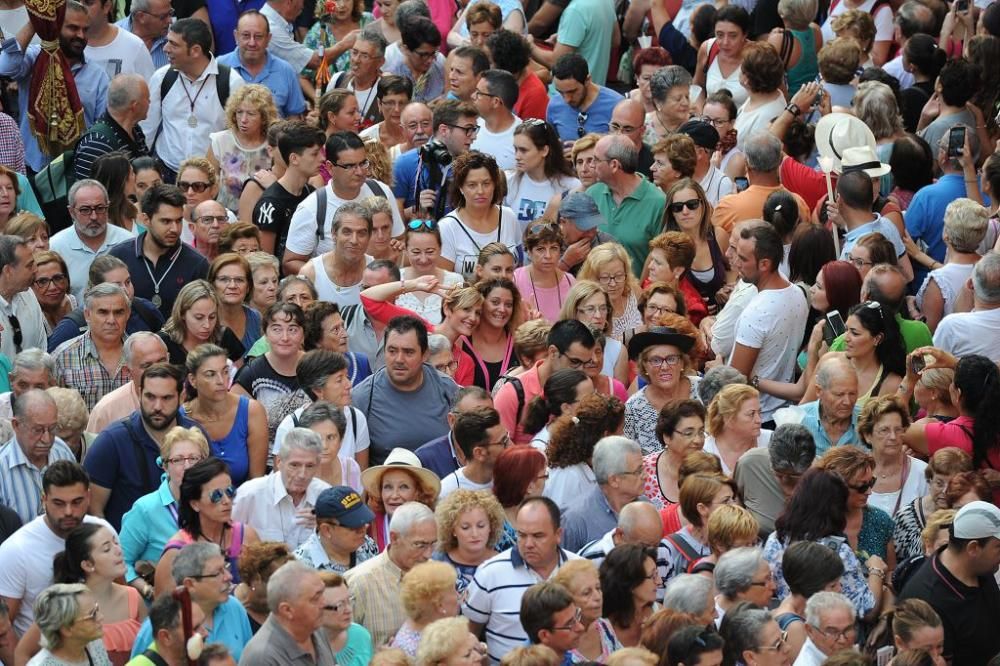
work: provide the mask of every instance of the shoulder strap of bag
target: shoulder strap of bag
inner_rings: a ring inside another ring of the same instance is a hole
[[[327,198],[326,185],[317,189],[316,232],[317,243],[324,238],[324,232],[325,214],[327,206]]]
[[[700,554],[695,551],[691,545],[681,538],[676,538],[673,534],[663,537],[668,541],[675,546],[688,563],[688,569],[701,557]]]
[[[524,388],[522,383],[518,377],[503,375],[503,378],[512,386],[517,398],[517,409],[516,413],[515,426],[520,424],[522,415],[526,400]]]
[[[151,649],[147,649],[141,655],[146,658],[156,666],[168,666],[167,662],[163,658],[162,656],[155,652]]]
[[[230,92],[230,67],[221,63],[217,63],[218,71],[216,78],[216,87],[219,100],[223,108],[226,106]]]

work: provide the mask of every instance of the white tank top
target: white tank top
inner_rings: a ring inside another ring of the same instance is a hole
[[[737,67],[727,78],[722,75],[719,57],[717,54],[706,72],[706,84],[707,94],[710,95],[724,88],[732,93],[734,102],[738,108],[747,100],[749,93],[740,83],[741,67]],[[706,41],[707,48],[710,53],[715,42],[714,38]]]
[[[334,302],[341,308],[354,304],[360,304],[361,283],[343,287],[335,284],[328,275],[323,263],[322,256],[317,256],[310,260],[316,276],[314,285],[317,291],[319,300]]]

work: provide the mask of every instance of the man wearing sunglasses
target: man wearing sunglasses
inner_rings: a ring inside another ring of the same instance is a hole
[[[495,156],[499,168],[510,171],[515,168],[513,137],[514,130],[522,121],[511,112],[518,98],[518,83],[511,73],[497,69],[490,69],[482,73],[472,94],[472,100],[480,115],[478,122],[479,131],[470,148]]]
[[[430,18],[414,16],[402,21],[397,15],[397,23],[401,36],[398,51],[387,51],[385,64],[382,69],[383,73],[399,75],[409,79],[414,82],[413,101],[428,103],[443,95],[445,86],[445,58],[440,52],[442,38],[440,30]]]
[[[531,643],[543,645],[555,651],[561,663],[568,663],[568,653],[576,648],[585,628],[581,621],[581,610],[577,606],[571,593],[562,584],[546,581],[532,586],[525,593],[521,601],[520,610],[521,623]]]

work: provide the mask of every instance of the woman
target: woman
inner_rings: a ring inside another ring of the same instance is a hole
[[[261,321],[260,314],[246,304],[252,296],[253,282],[253,275],[248,261],[240,255],[235,253],[220,254],[211,264],[206,280],[214,285],[220,302],[218,314],[222,325],[239,339],[245,349],[251,349],[261,334]]]
[[[895,141],[906,136],[896,96],[891,87],[879,81],[865,81],[859,85],[852,104],[854,112],[872,131],[876,140],[876,154],[881,162],[886,163],[890,162],[893,146]],[[888,196],[892,188],[892,174],[888,173],[880,177],[879,191],[882,196]],[[899,221],[893,216],[894,223]]]
[[[461,274],[467,280],[472,281],[481,277],[476,265],[487,244],[498,242],[511,252],[520,255],[521,225],[511,209],[501,205],[503,194],[500,171],[493,157],[474,150],[459,156],[452,164],[452,182],[449,189],[449,198],[454,210],[439,221],[439,226],[442,243],[438,264],[441,268]]]
[[[77,390],[56,386],[45,389],[56,405],[57,413],[56,436],[69,446],[78,463],[83,460],[96,437],[96,433],[85,432],[89,419],[89,415],[85,401]]]
[[[747,666],[791,666],[792,660],[786,636],[770,612],[750,605],[741,605],[726,617],[720,628],[720,633],[724,643],[723,664],[743,664]]]
[[[758,546],[735,548],[721,557],[714,569],[714,580],[719,593],[716,597],[716,603],[723,616],[740,603],[747,602],[761,608],[767,608],[775,592],[774,582],[768,563]]]
[[[691,113],[691,103],[690,96],[692,81],[690,73],[680,65],[671,65],[655,71],[650,81],[649,88],[653,110],[646,113],[646,131],[643,138],[648,145],[656,145],[659,141],[676,132],[681,125],[689,120]]]
[[[903,69],[912,76],[914,83],[901,91],[903,123],[907,132],[917,132],[921,111],[934,94],[934,87],[939,73],[947,60],[947,53],[938,46],[937,42],[931,35],[917,33],[905,41],[902,51]]]
[[[175,582],[171,573],[171,567],[180,549],[192,542],[209,542],[219,545],[227,564],[222,573],[223,577],[232,574],[233,583],[239,583],[238,565],[243,546],[260,542],[253,527],[230,520],[236,491],[226,463],[216,457],[209,457],[199,462],[184,472],[178,504],[178,530],[168,541],[156,568],[155,589],[157,596],[175,589]]]
[[[251,397],[260,402],[265,408],[269,408],[275,401],[299,388],[295,373],[296,367],[303,355],[305,318],[302,308],[291,302],[278,301],[265,312],[263,318],[264,333],[270,348],[267,352],[255,358],[238,373],[232,388],[234,395]]]
[[[537,312],[548,321],[553,322],[558,320],[564,299],[575,281],[574,276],[558,268],[565,243],[562,232],[557,224],[545,221],[541,221],[529,225],[524,235],[524,248],[530,260],[530,264],[516,269],[514,273],[514,284],[524,297],[529,308]]]
[[[102,641],[103,628],[103,615],[94,595],[85,584],[53,584],[40,593],[34,603],[34,617],[46,646],[28,661],[28,666],[72,666],[83,663],[93,666],[110,666],[112,663]]]
[[[371,23],[371,28],[382,34],[389,44],[400,41],[401,37],[399,29],[395,22],[395,18],[396,10],[400,4],[400,0],[376,0],[375,5],[377,5],[380,11],[380,17]]]
[[[76,308],[77,304],[75,298],[70,292],[69,270],[64,259],[56,252],[50,250],[34,253],[35,269],[35,277],[32,283],[32,289],[45,317],[44,322],[46,334],[50,335],[60,321]]]
[[[680,133],[673,133],[659,140],[651,149],[653,156],[653,163],[650,168],[650,174],[652,182],[665,192],[669,191],[673,184],[682,178],[692,178],[697,165],[697,158],[696,147],[691,137]]]
[[[784,0],[778,2],[777,11],[784,27],[772,30],[766,41],[779,55],[784,66],[788,84],[787,94],[789,99],[806,83],[814,81],[818,74],[817,54],[822,42],[822,35],[819,27],[813,22],[817,15],[818,7],[816,0]]]
[[[920,189],[934,182],[934,171],[936,167],[936,160],[930,147],[925,140],[913,134],[908,134],[903,138],[894,141],[892,156],[889,161],[893,177],[893,188],[888,198],[905,213],[908,208],[914,194]],[[982,190],[986,192],[989,179],[983,178]]]
[[[373,648],[371,636],[367,629],[353,620],[352,598],[346,582],[341,574],[323,571],[319,574],[324,583],[322,623],[337,663],[346,666],[368,666],[373,654]]]
[[[615,378],[623,383],[627,383],[629,376],[628,357],[625,345],[615,337],[611,336],[612,328],[611,318],[612,304],[607,289],[595,281],[579,279],[568,292],[560,314],[560,319],[576,319],[605,334],[605,343],[601,373]]]
[[[473,361],[472,384],[490,390],[517,362],[514,353],[514,340],[513,333],[520,325],[522,309],[521,293],[510,280],[501,278],[480,281],[474,287],[482,297],[482,307],[478,325],[471,335],[459,336],[461,351]]]
[[[306,324],[305,329],[305,350],[322,349],[343,354],[347,362],[347,376],[351,386],[355,386],[372,373],[367,355],[348,351],[349,336],[338,306],[334,303],[320,301],[308,305],[305,309]]]
[[[643,647],[655,653],[665,655],[668,651],[668,644],[674,635],[688,628],[696,628],[702,632],[715,632],[714,621],[704,621],[706,615],[714,619],[715,610],[713,603],[710,613],[696,614],[680,612],[671,608],[663,608],[652,615],[646,622],[642,633],[641,642]],[[712,627],[706,627],[710,623]]]
[[[225,109],[226,125],[227,129],[209,134],[210,144],[205,157],[212,166],[220,185],[217,200],[234,213],[238,211],[244,183],[258,171],[271,167],[271,158],[267,151],[267,134],[271,124],[279,120],[279,115],[270,92],[266,86],[258,84],[249,84],[236,90],[229,96]]]
[[[316,3],[315,12],[316,20],[306,34],[302,43],[315,53],[322,48],[323,54],[321,67],[313,69],[307,68],[302,71],[302,76],[315,85],[314,96],[316,91],[322,92],[326,84],[335,73],[350,70],[352,48],[360,30],[366,25],[374,20],[371,14],[365,10],[364,3],[359,0],[342,0],[332,2]]]
[[[220,254],[235,253],[246,258],[251,254],[260,251],[260,233],[259,228],[249,222],[236,222],[225,226],[221,234],[218,248]]]
[[[670,563],[669,571],[677,573],[688,573],[700,559],[711,555],[707,534],[707,524],[710,517],[719,507],[737,502],[738,495],[735,484],[732,480],[719,474],[705,473],[697,473],[685,477],[681,483],[678,506],[685,525],[665,536],[667,551],[667,558]]]
[[[940,617],[927,601],[917,598],[909,598],[899,603],[892,612],[891,623],[893,644],[898,652],[909,650],[924,650],[931,655],[935,666],[943,666],[946,662],[943,656],[945,638],[945,634]]]
[[[625,385],[615,377],[603,374],[605,359],[605,349],[608,345],[608,340],[604,332],[594,327],[590,327],[595,342],[592,359],[583,365],[583,370],[593,383],[594,391],[602,395],[616,397],[624,404],[628,399],[629,395]]]
[[[716,314],[720,304],[716,299],[717,292],[726,284],[728,267],[722,248],[729,247],[729,234],[722,229],[711,224],[712,210],[704,191],[697,181],[685,178],[675,183],[667,193],[667,204],[664,217],[664,228],[668,231],[683,231],[693,240],[696,250],[695,257],[687,276],[706,303],[710,314]]]
[[[416,666],[479,666],[487,658],[486,644],[479,641],[478,637],[470,632],[468,622],[463,618],[449,617],[438,620],[427,627],[425,632],[426,640],[422,640],[416,655]]]
[[[738,134],[734,126],[738,111],[731,92],[727,89],[721,89],[715,93],[709,94],[704,105],[701,120],[710,124],[718,131],[720,138],[719,147],[712,157],[712,164],[732,180],[746,175],[746,167],[745,158],[741,150],[736,147]]]
[[[603,615],[608,621],[619,643],[625,647],[633,647],[639,644],[643,623],[657,608],[656,601],[657,589],[662,586],[656,550],[639,544],[622,544],[614,548],[601,563],[599,570],[601,588],[603,592]]]
[[[625,406],[625,435],[641,444],[645,456],[662,450],[662,441],[656,434],[659,415],[667,404],[676,400],[697,399],[697,386],[700,379],[697,375],[689,375],[691,363],[689,354],[696,344],[696,338],[672,328],[655,326],[646,331],[635,335],[629,342],[629,358],[635,361],[639,376],[647,382],[645,386],[629,398]]]
[[[589,133],[574,142],[571,153],[571,157],[576,177],[580,180],[582,191],[597,182],[595,149],[597,141],[601,135]]]
[[[463,277],[457,273],[439,267],[438,263],[442,247],[441,233],[435,220],[414,220],[408,221],[405,236],[405,251],[408,265],[403,268],[401,276],[403,280],[412,280],[421,277],[435,277],[440,287],[446,289],[459,285],[463,282]],[[400,295],[396,300],[396,304],[413,312],[435,325],[440,324],[442,320],[442,296],[434,292],[411,291]]]
[[[506,172],[507,188],[504,205],[517,212],[517,220],[522,228],[529,226],[531,222],[542,216],[553,195],[573,190],[582,184],[573,175],[572,168],[566,159],[562,144],[554,127],[546,122],[531,118],[515,128],[513,140],[516,168]]]
[[[785,549],[781,562],[785,582],[788,588],[788,593],[774,611],[774,617],[780,628],[788,634],[788,643],[792,657],[798,655],[807,637],[805,629],[806,602],[813,594],[823,591],[839,592],[841,588],[841,578],[844,572],[844,565],[837,552],[823,544],[812,541],[801,541],[791,545]]]
[[[208,437],[212,454],[228,464],[232,479],[238,486],[249,478],[263,476],[266,470],[268,429],[266,412],[260,402],[229,390],[227,363],[224,350],[212,344],[197,346],[186,358],[187,382],[197,395],[180,407],[180,413],[201,425]]]
[[[705,436],[705,409],[698,401],[691,399],[671,400],[663,405],[657,416],[655,432],[657,441],[662,443],[662,450],[650,452],[644,456],[644,465],[646,469],[646,481],[644,493],[647,499],[659,509],[671,504],[679,503],[679,469],[685,458],[690,452],[703,450]]]
[[[387,150],[390,160],[396,160],[401,153],[401,148],[406,142],[406,136],[401,124],[401,116],[403,109],[412,101],[413,83],[407,77],[384,74],[377,81],[375,88],[376,101],[383,120],[363,130],[360,135],[367,145],[375,139]],[[367,107],[368,103],[361,106]],[[362,124],[366,121],[363,117]],[[359,112],[364,110],[360,107]]]
[[[20,187],[17,176],[14,172],[5,167],[0,166],[0,229],[6,234],[6,226],[10,219],[18,213],[17,205],[17,201],[20,195]]]
[[[183,366],[189,354],[202,345],[208,343],[222,347],[227,358],[234,363],[241,362],[245,348],[233,332],[220,323],[218,315],[221,305],[221,300],[212,284],[204,280],[196,280],[186,284],[179,293],[172,307],[171,315],[158,334],[167,346],[170,364]]]
[[[522,422],[525,432],[533,434],[531,445],[544,452],[551,437],[549,426],[554,420],[564,415],[575,415],[577,408],[584,397],[595,393],[593,383],[583,370],[567,368],[553,372],[545,382],[542,394],[534,398],[526,405]]]
[[[888,59],[893,37],[893,9],[890,5],[876,3],[876,0],[844,0],[832,5],[826,20],[822,26],[822,33],[823,41],[828,43],[843,30],[836,18],[852,10],[856,10],[860,14],[867,14],[874,20],[875,32],[871,48],[871,58],[875,67],[882,67]]]
[[[860,293],[862,277],[855,265],[848,261],[837,260],[826,263],[816,275],[814,284],[809,288],[809,300],[812,308],[822,314],[837,312],[846,323],[849,316],[849,310],[860,302]]]
[[[266,168],[256,172],[245,182],[239,203],[238,217],[239,221],[250,223],[253,211],[263,192],[268,187],[284,174],[287,169],[287,165],[283,160],[278,146],[278,142],[284,127],[283,123],[277,122],[271,125],[267,132],[267,140],[266,151],[270,160],[270,168]]]
[[[715,17],[715,36],[699,46],[697,64],[693,81],[704,89],[707,95],[711,95],[724,88],[731,92],[734,103],[739,107],[748,99],[748,92],[742,85],[741,63],[745,46],[750,42],[749,37],[751,22],[750,16],[745,9],[735,4],[719,9]]]
[[[359,132],[361,125],[361,115],[357,99],[353,91],[345,89],[334,89],[323,94],[318,103],[319,119],[319,127],[324,130],[327,137],[338,132]],[[326,169],[321,169],[322,175]],[[324,180],[328,179],[324,173]]]
[[[873,232],[860,237],[856,245],[851,248],[847,258],[858,270],[863,281],[873,266],[882,263],[886,263],[894,266],[898,264],[898,259],[896,255],[894,246],[881,233]],[[825,236],[829,237],[829,233],[825,232]]]
[[[643,290],[638,299],[638,307],[643,319],[643,323],[637,331],[646,330],[650,327],[660,325],[661,317],[667,314],[676,314],[687,317],[686,295],[682,294],[676,287],[668,283],[653,281]]]
[[[884,510],[890,517],[895,517],[899,510],[924,496],[927,490],[925,462],[908,455],[904,452],[903,436],[910,424],[909,411],[893,395],[870,399],[858,416],[857,430],[863,444],[871,448],[875,464],[874,472],[877,480],[867,505]]]
[[[49,250],[50,229],[48,224],[42,217],[27,211],[23,211],[9,220],[6,229],[8,234],[22,237],[34,255]]]
[[[264,312],[276,302],[279,277],[279,263],[277,258],[272,254],[260,251],[256,251],[248,254],[246,258],[250,265],[252,273],[253,283],[249,305],[258,312]]]
[[[286,543],[264,542],[248,545],[241,554],[239,565],[239,575],[249,588],[249,594],[242,602],[248,616],[253,634],[257,632],[267,619],[269,612],[267,601],[267,584],[272,574],[285,563],[295,559]]]
[[[716,632],[698,627],[685,627],[674,634],[670,639],[667,647],[666,662],[663,666],[706,666],[723,663],[723,640]]]
[[[343,574],[353,567],[378,556],[378,548],[374,540],[367,534],[369,513],[351,519],[351,525],[342,524],[335,516],[345,498],[355,503],[359,498],[356,493],[345,493],[343,487],[331,486],[321,492],[317,502],[315,530],[295,552],[295,558],[322,572]],[[333,414],[343,417],[338,412],[332,410],[326,417],[331,420],[337,417]],[[309,428],[322,435],[321,429],[316,427],[318,423],[312,423]],[[306,414],[306,420],[313,411],[312,407]]]
[[[176,184],[185,195],[185,202],[180,240],[194,246],[195,238],[193,232],[193,227],[195,222],[194,211],[198,205],[206,201],[214,200],[219,194],[218,167],[203,157],[189,157],[182,162],[179,168]],[[229,220],[234,221],[235,215]],[[232,216],[231,212],[226,214]]]
[[[951,478],[958,473],[971,471],[971,456],[955,447],[947,447],[938,450],[929,460],[924,471],[926,483],[925,495],[916,498],[899,510],[894,516],[893,541],[899,562],[924,554],[921,533],[927,524],[928,518],[935,511],[949,508],[946,493]]]
[[[637,87],[627,94],[626,98],[639,100],[643,105],[646,114],[655,112],[656,108],[651,96],[650,83],[653,76],[657,71],[672,64],[671,56],[663,47],[656,46],[640,49],[636,52],[632,60],[632,71],[635,77]]]
[[[755,547],[759,542],[760,525],[748,509],[737,505],[724,505],[712,512],[706,524],[706,536],[711,554],[699,560],[691,569],[691,573],[700,574],[714,580],[716,567],[721,557],[728,552],[738,548]]]
[[[496,551],[501,552],[516,544],[516,534],[513,527],[520,504],[526,497],[541,495],[549,476],[545,454],[530,446],[512,446],[501,452],[494,464],[494,482],[493,493],[503,508],[505,519],[503,526],[503,533],[496,545]]]
[[[460,596],[456,589],[456,570],[446,563],[435,561],[428,561],[416,565],[402,576],[399,592],[400,599],[407,618],[393,637],[390,647],[399,648],[412,657],[416,656],[418,648],[421,644],[422,633],[425,627],[436,620],[457,616],[459,612]]]
[[[578,274],[578,280],[587,280],[601,284],[607,291],[612,307],[610,314],[612,324],[611,337],[624,342],[634,329],[643,322],[637,307],[638,283],[633,272],[629,256],[620,244],[611,242],[602,244],[590,251]]]
[[[513,280],[517,259],[511,250],[501,242],[491,242],[483,247],[476,259],[475,274],[475,282],[481,281],[492,278],[502,278]]]
[[[934,421],[945,423],[949,422],[959,415],[958,407],[953,403],[950,388],[954,379],[954,371],[946,368],[924,369],[916,381],[913,393],[913,399],[919,408],[918,415],[923,414],[923,418],[915,422],[928,423]]]
[[[835,38],[825,43],[818,55],[818,62],[824,96],[828,97],[831,107],[851,108],[853,99],[856,93],[856,73],[863,65],[865,54],[854,37],[844,36]]]
[[[731,474],[741,456],[752,448],[767,447],[773,431],[761,429],[761,417],[759,393],[755,388],[741,384],[732,384],[724,387],[710,404],[707,411],[707,429],[709,434],[705,440],[704,450],[719,457],[724,473]]]
[[[362,472],[362,483],[368,505],[376,516],[369,528],[369,533],[376,542],[379,552],[383,552],[390,540],[389,523],[395,510],[407,502],[414,501],[421,502],[433,510],[436,499],[440,492],[440,480],[434,472],[424,468],[416,455],[406,449],[396,448],[390,452],[383,464],[367,468]]]
[[[110,223],[136,233],[146,230],[144,226],[135,222],[140,211],[136,204],[138,200],[135,182],[135,175],[127,155],[122,152],[116,151],[101,156],[92,163],[91,177],[103,185],[108,193],[108,205],[107,218]]]
[[[449,494],[436,506],[435,513],[437,518],[439,550],[433,554],[432,559],[451,565],[457,573],[456,588],[462,595],[471,582],[477,566],[497,553],[495,546],[503,534],[505,517],[503,509],[498,501],[490,491],[475,491],[459,489]]]
[[[739,145],[751,134],[760,129],[767,129],[772,119],[782,114],[786,103],[785,95],[782,90],[785,82],[785,66],[777,51],[771,45],[751,41],[743,48],[740,80],[740,84],[748,93],[747,99],[740,107],[734,126],[740,138]]]
[[[603,596],[599,572],[593,561],[585,559],[567,561],[558,568],[552,580],[562,585],[572,594],[574,602],[581,612],[580,621],[584,629],[575,648],[568,653],[573,663],[594,662],[605,663],[611,654],[622,647],[617,638],[609,621],[603,617]]]
[[[162,183],[162,177],[156,159],[151,157],[139,157],[132,160],[131,164],[135,179],[136,197],[140,203],[145,193],[150,187]]]

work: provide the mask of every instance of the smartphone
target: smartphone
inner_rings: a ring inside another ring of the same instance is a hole
[[[969,8],[969,4],[968,0],[955,0],[955,6],[956,12],[966,12]]]
[[[826,324],[824,328],[824,338],[828,346],[832,345],[834,340],[846,331],[846,326],[841,315],[838,311],[834,310],[826,314]]]
[[[734,181],[737,192],[742,192],[746,190],[749,186],[749,181],[747,177],[736,177]]]
[[[911,356],[910,365],[911,369],[914,373],[919,375],[925,369],[926,365],[926,361],[922,355]]]
[[[947,158],[957,158],[961,156],[964,147],[965,139],[965,126],[959,126],[950,128],[947,152]]]

